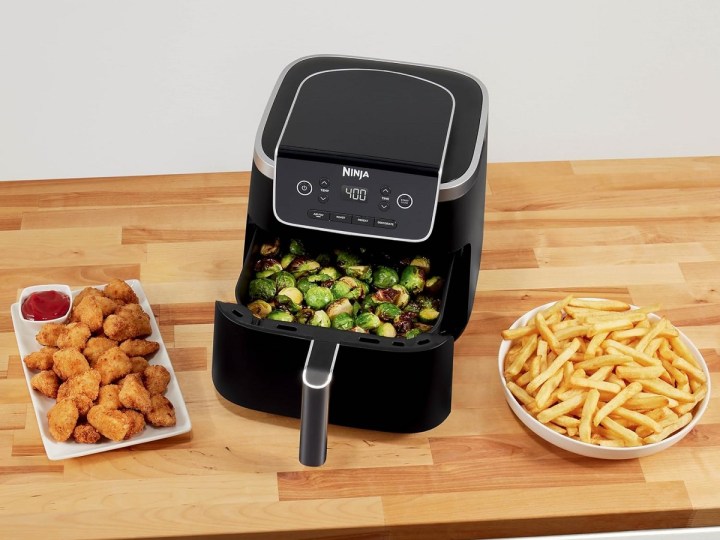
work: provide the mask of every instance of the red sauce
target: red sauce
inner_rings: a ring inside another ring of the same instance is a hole
[[[67,313],[70,306],[70,298],[66,295],[57,291],[51,290],[31,293],[23,302],[21,309],[22,315],[26,320],[39,321],[45,321],[55,319],[61,317]]]

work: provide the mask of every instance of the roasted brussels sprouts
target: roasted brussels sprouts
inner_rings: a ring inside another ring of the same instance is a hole
[[[327,275],[330,279],[334,280],[338,280],[341,276],[341,274],[336,268],[328,266],[326,266],[321,268],[318,272],[319,274],[323,274]]]
[[[393,321],[392,323],[396,330],[400,334],[404,334],[410,330],[414,327],[414,322],[416,315],[412,313],[408,312],[401,312]]]
[[[294,255],[305,255],[306,253],[305,248],[301,240],[295,239],[291,239],[289,245],[288,251]]]
[[[260,253],[261,257],[274,257],[278,255],[280,251],[280,241],[278,237],[271,242],[262,244],[260,248]]]
[[[297,322],[303,324],[309,324],[311,319],[313,318],[315,311],[310,308],[301,308],[296,314],[295,312],[295,317]]]
[[[304,294],[306,293],[308,289],[314,285],[308,278],[309,277],[304,277],[296,281],[296,287]]]
[[[367,265],[354,265],[352,266],[346,266],[344,269],[347,276],[366,281],[372,280],[372,270],[371,266]]]
[[[287,287],[282,289],[278,292],[278,296],[283,295],[289,298],[296,304],[301,304],[303,300],[303,293],[298,289],[294,287]]]
[[[292,314],[286,311],[282,310],[273,310],[269,315],[268,313],[267,319],[278,321],[287,322],[294,322],[295,318]]]
[[[369,312],[364,312],[357,315],[355,322],[356,325],[365,330],[373,330],[380,326],[381,322],[378,316],[373,313]]]
[[[418,316],[418,320],[424,323],[431,324],[435,322],[439,316],[439,312],[433,308],[429,307],[430,308],[424,308],[419,311]]]
[[[378,305],[375,309],[375,313],[381,320],[386,321],[393,321],[402,314],[402,310],[394,304],[387,302],[385,302]]]
[[[403,337],[407,339],[411,339],[420,335],[423,333],[419,328],[413,328],[403,334]]]
[[[333,295],[334,299],[345,298],[349,298],[349,295],[352,289],[351,286],[344,282],[340,281],[335,281],[330,288]]]
[[[441,294],[444,283],[444,279],[438,276],[433,276],[428,278],[425,284],[425,291],[432,295],[437,296]]]
[[[285,269],[290,265],[295,258],[294,254],[288,253],[283,256],[280,261],[281,265],[282,268]]]
[[[409,293],[416,294],[420,293],[424,289],[425,281],[425,273],[423,269],[417,266],[409,265],[402,272],[400,279],[400,285],[404,286],[408,291]]]
[[[265,278],[258,278],[251,281],[250,280],[248,292],[251,300],[256,300],[258,299],[268,301],[272,301],[276,293],[276,285],[272,280]]]
[[[336,261],[337,265],[341,268],[345,268],[349,266],[352,266],[360,264],[360,258],[356,255],[348,251],[340,250],[336,252]]]
[[[426,273],[430,271],[430,261],[427,257],[421,256],[417,256],[411,260],[409,264],[423,269]]]
[[[355,324],[352,315],[348,313],[340,313],[334,317],[335,318],[331,317],[331,324],[332,328],[343,330],[348,330],[352,329]]]
[[[398,284],[391,287],[392,290],[397,291],[398,295],[394,299],[393,303],[402,309],[408,304],[410,297],[408,290],[403,286]]]
[[[386,322],[377,327],[375,333],[379,336],[392,338],[396,337],[397,333],[395,329],[391,323]]]
[[[305,276],[315,272],[320,266],[318,262],[303,256],[296,256],[290,263],[287,268],[287,269],[293,276],[297,278]]]
[[[282,270],[281,263],[273,258],[263,258],[258,261],[255,266],[256,276],[258,278],[265,278],[273,275]]]
[[[277,273],[273,277],[278,291],[287,287],[296,287],[296,281],[293,275],[283,270]]]
[[[329,288],[313,285],[305,292],[304,297],[306,304],[313,309],[320,310],[326,307],[329,303],[333,301],[333,295]]]
[[[384,289],[389,288],[398,283],[399,278],[397,272],[392,268],[385,266],[379,266],[372,274],[372,285],[380,289]]]
[[[347,298],[341,298],[330,303],[325,309],[329,317],[332,319],[343,313],[351,315],[353,312],[353,306]]]
[[[316,310],[313,315],[309,321],[308,324],[312,326],[329,328],[331,326],[331,322],[329,317],[325,311],[321,310]]]
[[[248,308],[254,316],[260,319],[263,319],[267,317],[273,309],[272,305],[267,302],[263,300],[254,300],[248,304]]]

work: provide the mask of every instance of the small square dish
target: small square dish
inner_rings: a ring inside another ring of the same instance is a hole
[[[174,406],[176,421],[175,426],[158,428],[147,425],[142,432],[126,440],[116,442],[103,438],[100,442],[93,444],[83,444],[72,441],[59,442],[51,437],[48,426],[47,414],[56,401],[41,394],[32,388],[31,379],[35,372],[27,367],[25,362],[21,360],[26,381],[40,430],[42,440],[47,456],[51,460],[60,460],[84,456],[172,437],[189,432],[191,428],[191,421],[174,370],[150,305],[139,281],[135,280],[125,280],[137,295],[139,304],[150,317],[151,333],[146,339],[159,343],[159,349],[149,360],[150,365],[160,365],[166,368],[170,374],[170,380],[165,395]],[[36,323],[27,320],[22,316],[19,301],[11,305],[11,314],[21,359],[29,354],[42,348],[35,338],[39,329]],[[72,291],[73,299],[81,290]],[[102,289],[104,285],[99,285],[95,288]]]

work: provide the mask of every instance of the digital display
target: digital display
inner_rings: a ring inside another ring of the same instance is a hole
[[[367,202],[367,196],[368,192],[367,188],[363,187],[354,186],[348,185],[342,185],[340,191],[341,199],[354,201],[361,202]]]

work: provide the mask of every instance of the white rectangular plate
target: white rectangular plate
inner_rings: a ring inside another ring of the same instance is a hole
[[[171,378],[165,395],[173,404],[176,416],[176,425],[171,427],[155,428],[149,425],[139,434],[127,440],[116,442],[105,439],[100,443],[92,444],[81,444],[70,440],[66,442],[57,442],[51,436],[48,428],[47,413],[56,401],[41,394],[31,388],[31,377],[38,372],[28,369],[23,360],[22,366],[40,430],[42,440],[47,456],[51,460],[60,460],[93,454],[167,438],[191,431],[191,424],[187,409],[170,360],[150,305],[138,280],[126,280],[138,297],[140,305],[150,317],[152,332],[148,339],[159,343],[160,348],[149,360],[150,365],[162,365],[169,371]],[[27,324],[21,316],[19,302],[11,305],[11,314],[19,351],[22,358],[42,347],[35,339],[36,329]],[[73,291],[73,298],[81,291]],[[101,285],[96,287],[101,289],[105,286]]]

